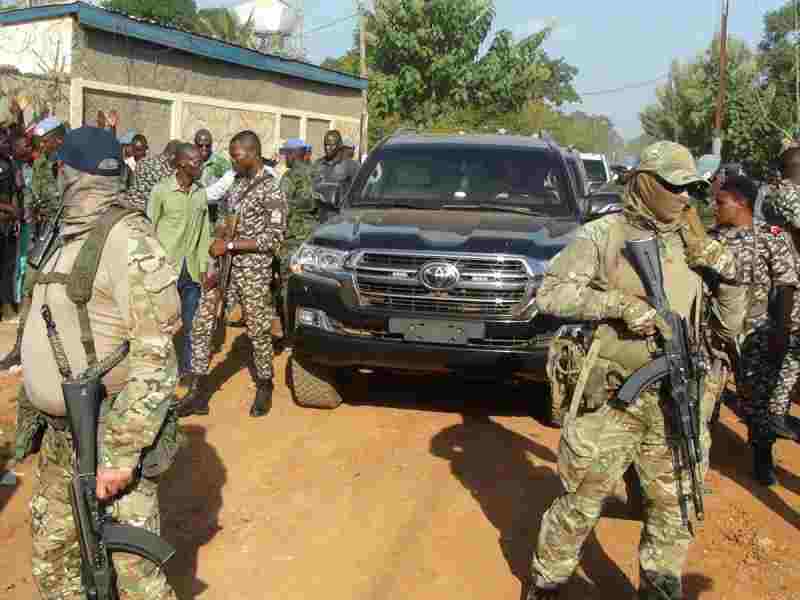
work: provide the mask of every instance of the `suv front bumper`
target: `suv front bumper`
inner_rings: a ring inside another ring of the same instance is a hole
[[[431,372],[442,371],[459,372],[500,379],[517,376],[540,381],[546,381],[545,369],[549,342],[562,322],[539,315],[528,322],[486,322],[486,339],[465,345],[438,344],[409,341],[388,332],[389,317],[437,318],[416,314],[388,313],[359,306],[350,277],[337,279],[306,274],[292,274],[288,281],[287,316],[293,339],[293,352],[306,357],[313,362],[335,368],[372,368]]]

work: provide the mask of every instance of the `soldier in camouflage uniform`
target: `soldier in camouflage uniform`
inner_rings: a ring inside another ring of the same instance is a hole
[[[237,177],[221,208],[221,218],[238,216],[238,222],[233,240],[217,239],[212,242],[210,256],[217,258],[229,253],[234,254],[229,289],[241,304],[247,333],[253,345],[256,376],[256,396],[250,411],[251,417],[265,416],[271,408],[273,388],[273,348],[270,328],[274,313],[270,291],[273,260],[284,243],[287,225],[286,203],[278,183],[261,159],[261,145],[258,136],[249,130],[238,134],[231,140],[230,151]],[[192,328],[192,370],[195,379],[180,411],[181,417],[193,414],[208,414],[208,399],[204,389],[206,377],[209,371],[219,290],[207,283]]]
[[[324,155],[313,164],[312,173],[312,182],[314,190],[317,191],[318,186],[323,183],[335,183],[340,185],[344,194],[348,191],[359,169],[359,164],[354,160],[345,158],[346,149],[343,145],[343,139],[339,131],[331,130],[326,133],[324,139]],[[323,202],[319,207],[318,216],[319,221],[325,223],[331,214],[338,212],[339,208]]]
[[[97,494],[108,512],[121,522],[159,532],[159,511],[157,497],[158,477],[169,468],[177,443],[177,425],[173,408],[178,365],[171,337],[180,326],[176,274],[145,216],[124,212],[119,184],[122,161],[121,147],[110,132],[85,126],[68,134],[62,150],[64,199],[63,231],[57,247],[47,260],[33,287],[32,306],[23,338],[24,382],[18,404],[16,459],[20,460],[37,450],[35,440],[40,439],[38,470],[32,499],[33,575],[43,600],[82,599],[79,543],[69,499],[73,452],[57,365],[40,310],[47,303],[57,324],[71,369],[76,374],[83,372],[94,354],[100,361],[127,339],[131,347],[127,358],[102,379],[109,395],[103,403],[98,443]],[[113,555],[120,598],[132,600],[175,600],[175,595],[160,568],[138,556]],[[62,277],[70,275],[90,234],[102,225],[108,229],[87,309],[89,343],[81,338],[88,332],[79,319],[79,306],[72,301]],[[116,214],[115,224],[104,218]],[[167,447],[168,436],[175,445]]]
[[[741,413],[748,425],[750,440],[754,448],[754,477],[760,484],[771,485],[776,482],[771,449],[777,437],[791,437],[794,432],[786,423],[791,394],[800,374],[800,340],[796,334],[800,320],[800,303],[797,299],[799,283],[795,257],[788,235],[779,226],[753,222],[753,208],[758,195],[758,187],[749,178],[731,175],[722,183],[716,198],[717,227],[712,230],[711,236],[724,242],[736,257],[739,283],[747,288],[748,310],[744,325],[740,372],[738,382]]]
[[[290,258],[319,224],[318,217],[318,204],[312,191],[312,168],[304,159],[306,148],[305,142],[300,139],[289,139],[280,151],[285,157],[287,170],[281,178],[280,187],[288,205],[288,220],[287,239],[280,252],[280,272],[279,285],[274,296],[275,306],[284,306],[289,272]]]
[[[683,599],[681,577],[692,534],[683,524],[676,489],[676,479],[662,411],[663,392],[647,389],[631,407],[613,403],[614,394],[629,375],[652,360],[654,345],[649,337],[658,332],[669,336],[667,326],[648,302],[640,279],[623,252],[625,241],[659,236],[666,293],[673,310],[691,320],[697,337],[701,326],[701,307],[706,289],[695,268],[714,273],[721,282],[712,301],[714,329],[728,340],[738,333],[744,314],[744,291],[735,285],[735,260],[723,245],[708,237],[695,211],[688,208],[688,189],[700,181],[689,150],[671,142],[659,142],[645,149],[639,166],[626,187],[623,213],[610,215],[587,224],[578,231],[576,239],[553,260],[536,297],[540,312],[571,320],[600,321],[594,342],[599,344],[599,356],[589,372],[588,382],[578,416],[565,422],[559,448],[559,472],[565,491],[544,514],[532,566],[532,580],[524,597],[529,600],[558,597],[560,589],[568,580],[577,566],[582,545],[600,517],[604,503],[632,464],[638,473],[647,508],[640,546],[640,598],[668,600]],[[701,441],[706,455],[711,444],[707,425],[715,400],[707,393],[702,400]]]
[[[58,209],[60,198],[56,180],[57,172],[57,166],[53,157],[63,143],[66,132],[65,126],[58,120],[52,117],[42,121],[34,131],[34,141],[39,149],[39,155],[34,162],[31,187],[32,197],[32,207],[39,223],[45,223],[54,217]]]
[[[147,203],[154,187],[163,180],[175,174],[175,159],[177,148],[181,145],[181,140],[171,140],[167,145],[163,153],[159,155],[146,158],[137,163],[132,184],[127,191],[126,200],[128,205],[143,212],[147,211]]]

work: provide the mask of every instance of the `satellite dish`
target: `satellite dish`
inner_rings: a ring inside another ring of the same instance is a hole
[[[256,32],[277,32],[285,34],[295,34],[302,22],[302,14],[282,0],[251,0],[231,7],[242,22],[246,22],[252,15]]]

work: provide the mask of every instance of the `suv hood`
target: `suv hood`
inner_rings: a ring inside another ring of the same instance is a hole
[[[371,249],[510,254],[521,255],[548,261],[571,241],[578,224],[574,218],[543,217],[501,212],[471,210],[347,209],[314,231],[309,241],[315,244],[344,250]]]

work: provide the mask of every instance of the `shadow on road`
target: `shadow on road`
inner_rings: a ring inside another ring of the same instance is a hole
[[[485,416],[464,415],[463,423],[446,428],[435,436],[431,443],[431,454],[450,461],[452,473],[478,502],[487,518],[498,531],[500,547],[512,573],[522,582],[528,577],[531,553],[537,539],[541,517],[552,501],[562,490],[560,482],[554,471],[556,456],[550,449],[524,436],[509,430]],[[635,592],[632,584],[624,573],[611,560],[592,534],[587,542],[581,564],[590,581],[574,577],[567,591],[569,598],[616,598],[631,597]],[[590,582],[597,581],[602,585],[602,590]]]
[[[499,384],[493,381],[479,380],[468,380],[452,375],[429,375],[382,373],[369,376],[356,376],[348,386],[344,396],[348,403],[355,405],[428,411],[446,413],[503,416],[533,416],[540,418],[544,413],[542,405],[549,392],[547,386],[538,384]]]
[[[773,489],[761,486],[755,483],[751,475],[752,451],[746,441],[724,423],[720,421],[713,431],[713,440],[711,454],[711,467],[749,491],[752,495],[794,527],[800,530],[800,513],[779,496]],[[796,493],[800,494],[800,478],[788,472],[784,469],[778,467],[777,472],[779,485]]]
[[[252,345],[243,329],[228,327],[226,336],[229,341],[233,337],[233,342],[225,354],[224,359],[213,367],[209,375],[206,393],[211,397],[219,391],[225,383],[243,369],[247,368],[252,377],[253,372],[252,359]]]
[[[11,462],[10,460],[13,455],[13,449],[11,443],[7,442],[2,442],[0,445],[0,479],[6,473],[6,469],[10,468]],[[17,489],[18,485],[8,486],[0,485],[0,514],[2,512],[14,494]]]
[[[222,507],[222,489],[227,479],[225,466],[217,452],[206,440],[206,428],[194,425],[180,427],[186,438],[186,444],[181,449],[172,468],[165,476],[159,488],[159,499],[162,512],[162,535],[178,549],[176,555],[167,565],[168,576],[178,598],[194,598],[207,589],[208,585],[197,577],[199,549],[209,543],[220,529],[218,522],[219,514]]]

